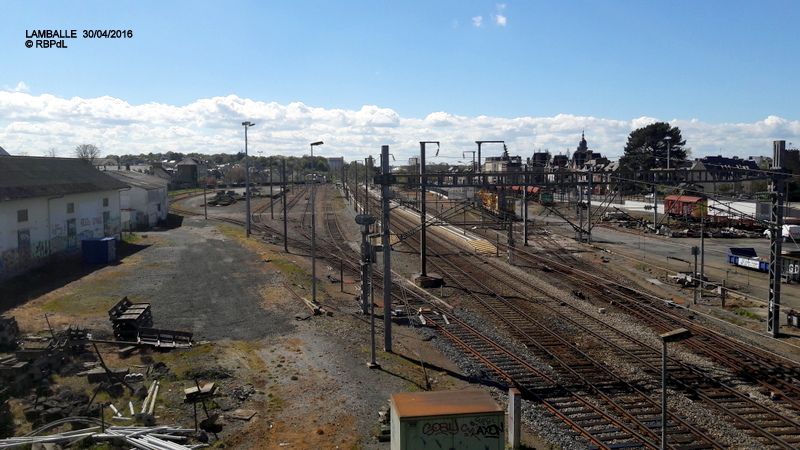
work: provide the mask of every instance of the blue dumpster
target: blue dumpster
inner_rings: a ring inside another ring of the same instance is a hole
[[[90,239],[82,240],[81,242],[83,258],[83,262],[87,264],[106,264],[116,260],[116,239],[112,237],[106,237],[108,238]]]

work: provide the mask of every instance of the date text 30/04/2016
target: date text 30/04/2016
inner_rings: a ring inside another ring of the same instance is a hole
[[[73,39],[78,38],[78,34],[77,30],[51,30],[26,30],[26,39],[34,38],[43,39]],[[98,29],[92,30],[82,30],[81,37],[86,38],[133,38],[133,30],[126,30],[114,29],[110,30]]]

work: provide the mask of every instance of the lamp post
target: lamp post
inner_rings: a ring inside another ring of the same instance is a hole
[[[281,176],[282,186],[281,191],[283,215],[283,225],[284,247],[284,251],[289,254],[288,244],[288,240],[287,197],[286,193],[287,191],[286,168],[286,159],[282,158],[281,172]]]
[[[269,170],[270,195],[270,209],[271,219],[275,220],[274,219],[274,205],[273,182],[273,161],[270,161]]]
[[[440,145],[439,141],[420,141],[420,179],[421,207],[420,211],[421,223],[421,238],[420,243],[421,265],[421,277],[427,277],[427,272],[426,249],[427,245],[426,238],[426,223],[427,219],[426,198],[426,191],[425,187],[426,181],[425,177],[426,169],[426,154],[425,150],[426,144],[431,144],[435,143],[437,146],[437,150],[436,155],[438,156],[438,149]]]
[[[474,151],[463,151],[462,154],[462,158],[466,158],[466,154],[469,153],[473,154],[472,155],[472,160],[471,167],[473,174],[476,170],[475,165],[475,156],[476,152]]]
[[[667,143],[667,163],[666,167],[668,171],[670,168],[670,163],[671,143],[672,137],[670,136],[665,136],[664,139]]]
[[[315,206],[315,202],[317,179],[317,174],[313,173],[313,179],[311,201],[312,217],[311,215],[312,240],[311,244],[312,248],[312,302],[316,303],[316,247]],[[313,150],[315,146],[322,145],[323,141],[318,141],[310,144],[312,161],[313,165]]]
[[[688,330],[684,328],[679,328],[660,335],[662,342],[662,398],[661,449],[664,450],[667,448],[667,378],[667,343],[672,342],[679,342],[692,337],[692,333]]]
[[[312,161],[313,164],[313,160],[314,154],[313,155],[314,150],[314,147],[319,145],[323,145],[323,141],[318,141],[310,144],[310,149]]]
[[[248,143],[247,134],[248,128],[254,126],[255,124],[249,121],[244,121],[246,122],[242,122],[245,132],[245,169],[246,173],[245,178],[246,216],[246,237],[249,238],[251,233],[250,199],[249,182],[248,150]]]

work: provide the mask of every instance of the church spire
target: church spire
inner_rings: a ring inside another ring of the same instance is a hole
[[[585,131],[586,130],[582,131],[582,136],[581,140],[577,149],[577,152],[584,152],[588,151],[588,144],[586,140],[585,139]]]

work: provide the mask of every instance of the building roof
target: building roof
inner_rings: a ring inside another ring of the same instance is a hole
[[[505,411],[498,406],[488,392],[476,389],[470,389],[461,391],[444,391],[399,393],[391,394],[391,402],[396,411],[399,418],[404,419],[419,417],[442,416],[469,414],[473,415],[486,414],[501,414]]]
[[[152,190],[166,188],[168,184],[168,180],[155,176],[134,171],[124,170],[114,170],[112,171],[105,171],[103,172],[133,187],[137,187],[147,190]]]
[[[75,158],[33,157],[15,156],[0,156],[0,201],[6,201],[40,197],[113,190],[129,188],[128,185],[96,169],[87,163]]]
[[[736,168],[758,170],[758,166],[756,162],[752,160],[748,160],[737,158],[731,158],[720,156],[708,156],[700,159],[706,166],[710,170],[724,170],[728,168]]]
[[[9,153],[6,151],[1,147],[0,148],[0,156],[9,156]]]
[[[184,159],[177,163],[178,166],[193,165],[205,165],[199,158],[191,157],[185,157]]]
[[[684,195],[670,195],[665,197],[665,200],[678,201],[685,203],[695,203],[706,200],[705,197],[701,197]]]

